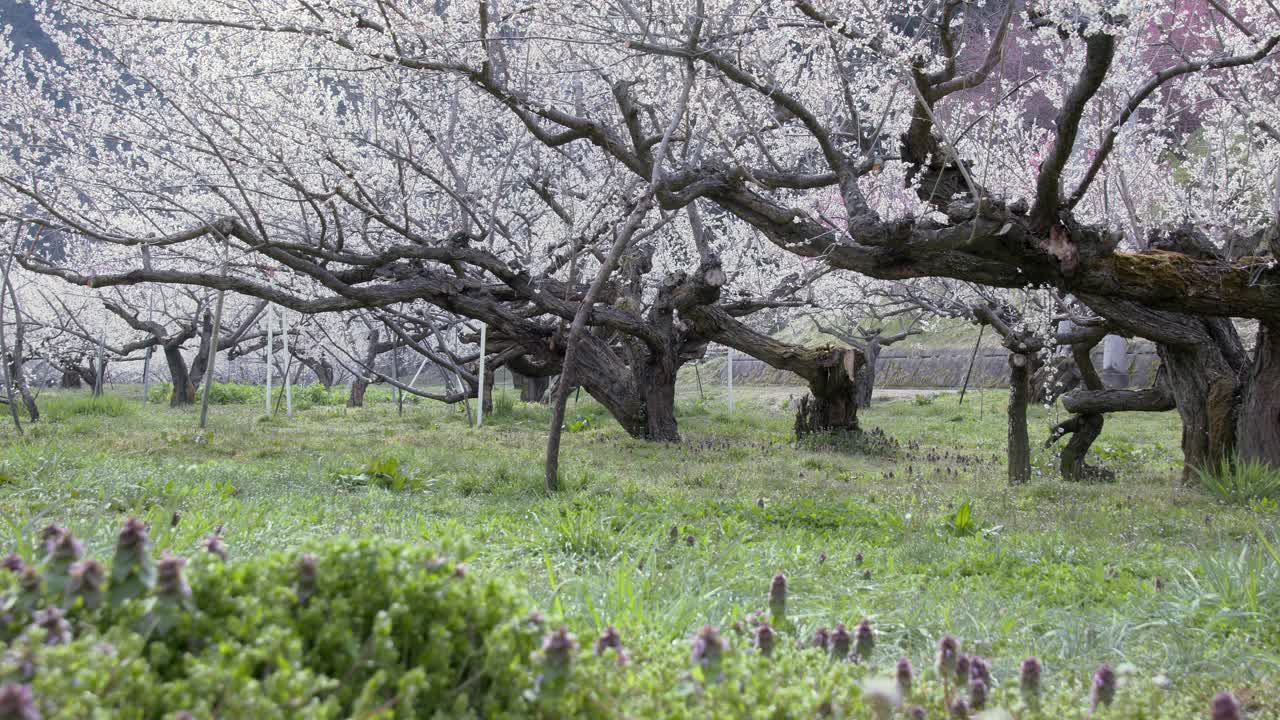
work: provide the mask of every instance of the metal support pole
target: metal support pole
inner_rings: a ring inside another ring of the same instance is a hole
[[[267,333],[266,356],[265,408],[267,417],[272,415],[272,394],[271,390],[273,367],[273,323],[274,307],[269,305],[264,316]]]
[[[403,416],[403,390],[399,387],[400,379],[400,347],[393,344],[392,353],[393,379],[396,384],[394,388],[396,397],[397,407],[397,416]]]
[[[424,356],[422,361],[413,376],[409,384],[409,387],[415,387],[418,379],[428,361],[428,358]],[[446,376],[446,391],[448,384]]]
[[[149,372],[154,346],[147,348],[144,358],[143,373],[143,400],[144,404],[149,403]]]
[[[215,366],[220,335],[220,326],[224,302],[225,291],[219,289],[213,320],[213,330],[209,350],[202,397],[199,427],[202,431],[207,427],[207,423],[210,389],[214,381]],[[223,275],[225,278],[226,266],[224,261]]]
[[[289,338],[288,309],[283,307],[280,311],[282,327],[282,338],[284,355],[288,359],[286,366],[283,380],[284,380],[286,408],[286,413],[289,418],[293,418],[292,393],[292,384],[290,374],[288,371],[292,356],[289,351]]]
[[[144,358],[143,375],[142,379],[143,389],[143,400],[144,404],[149,404],[149,385],[150,381],[149,374],[150,366],[155,346],[153,345],[147,348]],[[148,321],[152,321],[154,317],[154,298],[152,293],[149,289],[148,294]],[[144,262],[149,266],[149,254],[146,250],[146,246],[143,246]]]
[[[98,343],[97,356],[97,364],[95,382],[93,393],[94,398],[103,395],[105,351],[105,329],[100,331]]]
[[[480,331],[480,344],[478,398],[477,427],[482,426],[484,414],[484,396],[486,361],[487,324],[482,323]]]
[[[729,413],[732,417],[734,410],[733,379],[733,374],[735,350],[731,346],[728,350],[727,368],[728,384],[728,407]]]
[[[199,426],[201,430],[206,430],[210,392],[214,379],[216,359],[220,340],[221,322],[225,296],[225,290],[219,289],[214,313],[212,333],[204,381]],[[227,276],[230,254],[229,240],[223,235],[224,255],[220,275],[224,280]]]

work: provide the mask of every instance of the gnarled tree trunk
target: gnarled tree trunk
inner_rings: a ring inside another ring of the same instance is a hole
[[[1265,403],[1255,402],[1246,410],[1241,401],[1250,395],[1249,389],[1261,380],[1258,391],[1263,393],[1275,366],[1264,358],[1251,365],[1238,333],[1229,319],[1201,317],[1153,309],[1126,301],[1090,297],[1083,298],[1088,305],[1125,333],[1145,337],[1156,343],[1170,394],[1182,420],[1183,480],[1188,483],[1194,482],[1199,471],[1214,472],[1236,456],[1238,431],[1246,434],[1277,432],[1276,419],[1265,415]],[[1258,457],[1280,468],[1280,456]],[[1258,429],[1248,428],[1253,422],[1261,425]]]
[[[834,432],[856,432],[860,429],[857,418],[860,386],[857,381],[865,369],[861,352],[850,349],[845,351],[835,350],[836,356],[830,365],[815,369],[807,383],[811,394],[801,399],[795,421],[795,432],[798,437],[810,434]]]
[[[67,369],[63,368],[60,371],[59,387],[66,389],[77,389],[83,386],[81,375],[76,369]]]
[[[357,375],[353,377],[347,403],[347,407],[363,407],[366,392],[370,383],[366,375]],[[369,330],[367,337],[367,345],[362,367],[372,369],[379,354],[379,339],[380,333],[377,327]]]
[[[162,346],[172,385],[170,407],[181,407],[194,403],[196,398],[197,385],[193,380],[180,346]]]

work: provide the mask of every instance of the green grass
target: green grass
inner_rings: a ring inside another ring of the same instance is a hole
[[[1102,662],[1132,665],[1135,684],[1163,675],[1173,681],[1167,707],[1205,708],[1213,691],[1229,688],[1253,703],[1250,717],[1280,717],[1280,569],[1276,507],[1227,503],[1200,489],[1181,487],[1176,415],[1129,414],[1109,418],[1093,459],[1117,471],[1114,485],[1072,484],[1057,480],[1054,452],[1038,447],[1059,411],[1031,409],[1035,479],[1026,487],[1005,484],[1003,392],[942,393],[925,405],[906,399],[874,405],[861,419],[898,442],[896,449],[794,442],[786,400],[801,388],[738,387],[735,414],[727,414],[722,387],[682,385],[678,406],[684,442],[665,446],[630,439],[586,393],[570,403],[562,462],[565,491],[551,498],[541,493],[541,465],[548,411],[502,395],[483,429],[468,428],[462,408],[408,400],[402,417],[385,397],[364,408],[313,405],[290,418],[257,423],[261,403],[213,407],[208,433],[196,432],[196,411],[109,397],[130,410],[108,417],[66,411],[30,426],[25,440],[0,429],[0,535],[5,549],[33,557],[38,529],[52,522],[69,526],[99,557],[108,553],[121,520],[132,514],[150,522],[158,549],[190,554],[204,536],[220,528],[234,557],[257,556],[321,537],[374,535],[398,540],[466,536],[477,550],[472,569],[514,579],[547,611],[562,616],[585,639],[612,622],[635,648],[679,646],[705,621],[726,626],[763,607],[771,576],[785,571],[793,589],[788,612],[802,638],[819,626],[872,618],[879,632],[876,658],[886,667],[903,654],[927,668],[937,639],[948,631],[994,661],[997,682],[1016,686],[1017,663],[1031,653],[1045,660],[1047,685],[1086,690],[1091,672]],[[410,482],[348,481],[387,457]],[[47,393],[45,408],[84,402],[77,396]]]

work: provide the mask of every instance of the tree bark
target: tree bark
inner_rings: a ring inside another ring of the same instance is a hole
[[[25,343],[25,327],[20,303],[12,282],[6,274],[5,284],[14,314],[15,326],[8,368],[8,376],[11,388],[17,390],[32,422],[38,421],[40,417],[39,409],[34,396],[30,389],[25,373],[26,350]]]
[[[1248,383],[1244,386],[1240,410],[1237,438],[1238,457],[1244,461],[1260,461],[1280,470],[1280,324],[1273,322],[1262,322],[1259,326],[1253,360],[1249,370]]]
[[[1010,375],[1010,390],[1008,406],[1008,481],[1012,486],[1029,482],[1031,474],[1031,458],[1027,424],[1027,408],[1030,397],[1030,361],[1027,355],[1015,352],[1009,355]]]
[[[870,407],[874,390],[879,356],[883,345],[877,338],[871,338],[863,346],[863,361],[858,370],[854,381],[855,385],[855,406],[860,409]]]
[[[646,436],[654,440],[678,442],[680,437],[674,411],[675,405],[675,385],[678,366],[670,354],[665,353],[652,357],[640,370],[639,385],[644,390],[644,416]]]
[[[172,384],[170,407],[183,407],[194,403],[196,399],[197,385],[192,379],[187,362],[183,356],[180,346],[166,346],[162,347]]]
[[[1190,484],[1194,482],[1199,471],[1214,472],[1235,454],[1239,377],[1218,346],[1206,344],[1195,348],[1157,347],[1163,364],[1168,370],[1169,383],[1182,423],[1181,445],[1184,457],[1183,482]]]
[[[363,407],[365,395],[369,384],[365,379],[358,377],[352,380],[347,403],[347,407]]]
[[[484,384],[483,411],[486,416],[492,415],[493,411],[493,403],[496,371],[499,370],[497,366],[486,367],[486,372],[484,378]]]
[[[362,374],[353,377],[347,403],[347,407],[363,407],[365,395],[370,381]],[[372,369],[379,353],[378,342],[380,334],[378,328],[371,328],[367,336],[367,347],[363,367]]]
[[[20,397],[28,413],[30,421],[35,422],[39,420],[40,416],[38,405],[27,381],[25,373],[25,358],[18,348],[19,344],[15,342],[15,349],[11,354],[8,371],[14,389],[18,391]]]

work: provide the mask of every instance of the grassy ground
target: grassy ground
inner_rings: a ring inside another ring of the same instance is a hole
[[[95,405],[72,396],[44,395],[49,416],[19,440],[7,424],[0,432],[0,537],[6,550],[32,557],[38,529],[51,522],[67,525],[99,556],[107,554],[122,519],[133,514],[150,522],[158,548],[190,553],[205,535],[220,529],[234,556],[256,555],[317,536],[374,534],[405,539],[465,534],[475,547],[473,569],[513,576],[543,608],[565,617],[582,636],[616,624],[634,646],[682,643],[703,622],[727,625],[762,607],[772,574],[786,571],[792,586],[791,614],[803,630],[871,617],[879,631],[878,656],[890,663],[904,653],[926,668],[938,638],[947,631],[996,661],[996,678],[1016,686],[1017,661],[1033,653],[1045,660],[1047,683],[1085,688],[1099,662],[1122,666],[1139,683],[1167,677],[1175,697],[1202,708],[1213,690],[1230,688],[1252,705],[1252,717],[1280,717],[1280,566],[1265,544],[1280,548],[1275,506],[1229,507],[1180,484],[1176,417],[1132,414],[1110,418],[1096,450],[1120,478],[1114,485],[1067,485],[1054,477],[1052,451],[1037,450],[1037,479],[1027,487],[1009,488],[1004,480],[1004,394],[941,395],[879,403],[863,415],[864,425],[881,429],[889,441],[856,448],[796,447],[785,403],[797,388],[740,388],[733,418],[718,394],[703,401],[688,387],[678,405],[684,444],[656,445],[628,439],[595,402],[571,403],[562,463],[566,490],[550,499],[541,493],[541,466],[547,411],[503,398],[483,429],[469,429],[460,408],[409,403],[400,417],[388,401],[365,408],[313,407],[291,419],[263,419],[260,404],[214,406],[208,435],[195,432],[196,413],[127,400]],[[399,491],[382,487],[369,465],[392,458],[410,483]],[[1043,440],[1055,412],[1036,407],[1031,416],[1033,443]]]

